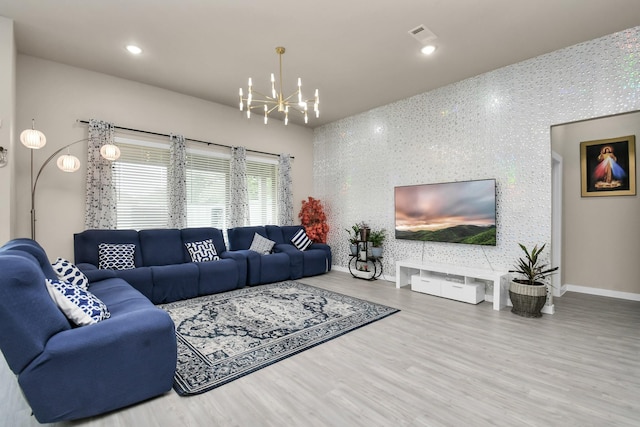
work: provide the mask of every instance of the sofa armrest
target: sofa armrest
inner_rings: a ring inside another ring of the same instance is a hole
[[[238,275],[239,279],[238,287],[243,287],[247,284],[248,268],[247,254],[248,250],[243,251],[227,251],[223,252],[219,255],[221,259],[231,259],[235,261],[238,267]]]
[[[273,250],[274,253],[282,252],[286,253],[290,255],[292,254],[297,257],[300,252],[301,251],[292,244],[288,243],[278,243],[274,245]]]
[[[51,337],[47,343],[44,350],[20,375],[18,379],[36,417],[41,423],[88,417],[123,407],[161,394],[171,389],[177,358],[175,327],[169,315],[160,309],[150,308],[124,313],[98,323],[61,332]]]

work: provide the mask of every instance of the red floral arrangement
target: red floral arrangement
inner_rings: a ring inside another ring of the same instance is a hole
[[[326,243],[327,235],[329,228],[321,201],[312,197],[308,197],[308,199],[302,201],[302,206],[298,216],[305,229],[305,232],[312,241],[320,243]]]

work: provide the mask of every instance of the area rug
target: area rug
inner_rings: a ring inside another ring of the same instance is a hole
[[[158,306],[170,314],[176,326],[178,357],[173,389],[180,395],[191,395],[203,393],[298,353],[392,314],[400,310],[292,281],[251,287]]]

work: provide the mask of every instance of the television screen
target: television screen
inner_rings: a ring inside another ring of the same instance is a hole
[[[394,187],[395,205],[395,235],[396,239],[458,243],[496,246],[496,200],[495,179],[404,186]]]

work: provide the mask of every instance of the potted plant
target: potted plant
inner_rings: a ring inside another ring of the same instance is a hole
[[[371,250],[371,254],[373,257],[380,258],[382,255],[382,244],[386,237],[386,230],[384,229],[374,231],[369,232],[369,241],[372,246]]]
[[[358,251],[357,248],[359,239],[360,229],[359,225],[357,224],[356,224],[351,227],[351,231],[350,229],[344,229],[349,233],[350,251],[351,255],[356,256]]]
[[[509,289],[509,293],[513,307],[512,312],[524,317],[542,317],[541,311],[545,304],[548,290],[545,278],[558,270],[558,267],[551,267],[540,259],[540,255],[547,244],[543,244],[539,249],[536,244],[530,252],[523,244],[519,244],[520,248],[524,251],[525,257],[519,258],[514,270],[508,270],[512,273],[517,273],[521,276],[512,279]]]

